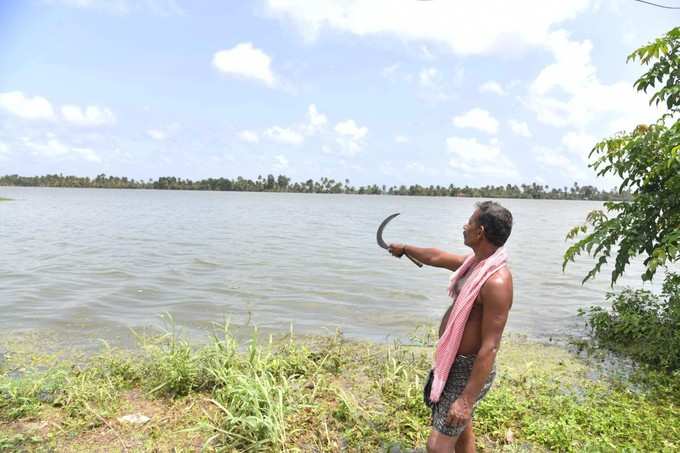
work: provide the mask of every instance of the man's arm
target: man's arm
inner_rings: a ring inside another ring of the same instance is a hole
[[[455,271],[463,264],[466,256],[449,253],[435,248],[422,248],[404,244],[389,244],[389,252],[394,256],[400,258],[405,253],[424,264],[431,266],[445,268]]]
[[[482,308],[481,346],[474,363],[468,383],[459,397],[451,406],[449,413],[449,423],[453,425],[460,425],[469,421],[474,403],[491,371],[496,356],[512,302],[513,293],[512,288],[512,277],[508,269],[503,269],[489,279],[482,288],[479,295]]]

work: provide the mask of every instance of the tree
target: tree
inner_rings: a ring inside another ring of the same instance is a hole
[[[618,193],[630,192],[630,201],[609,201],[604,204],[606,210],[594,210],[587,215],[585,224],[573,228],[567,235],[568,240],[586,234],[566,250],[564,257],[563,268],[578,255],[586,252],[598,260],[585,278],[584,282],[596,275],[612,254],[616,253],[614,268],[611,275],[612,286],[623,273],[632,258],[643,255],[645,268],[642,279],[651,281],[658,268],[680,260],[680,27],[676,27],[657,40],[636,50],[628,56],[628,61],[638,61],[649,68],[634,84],[635,89],[646,93],[648,89],[656,90],[651,97],[650,104],[666,106],[667,110],[654,124],[636,126],[632,132],[621,133],[597,143],[590,153],[591,166],[599,176],[616,175],[622,179]]]

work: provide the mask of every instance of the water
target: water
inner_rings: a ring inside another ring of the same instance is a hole
[[[340,329],[349,337],[382,341],[408,337],[419,324],[437,322],[448,306],[446,288],[450,271],[416,266],[406,259],[396,260],[375,244],[375,230],[382,219],[393,212],[402,212],[385,230],[385,240],[446,249],[456,253],[469,253],[462,243],[462,227],[474,209],[475,199],[451,198],[85,189],[0,188],[0,195],[15,200],[0,203],[0,332],[35,330],[56,333],[70,343],[123,336],[131,329],[159,325],[161,313],[169,312],[186,333],[197,334],[228,318],[233,326],[257,325],[262,331],[283,332],[293,328],[300,333],[325,334]],[[534,200],[500,200],[514,213],[515,227],[507,246],[515,285],[515,300],[507,329],[536,338],[561,337],[582,331],[582,321],[576,317],[577,308],[601,304],[608,289],[608,273],[583,286],[579,283],[589,268],[589,259],[580,260],[561,272],[565,233],[601,202]],[[640,264],[636,263],[620,284],[639,287]]]

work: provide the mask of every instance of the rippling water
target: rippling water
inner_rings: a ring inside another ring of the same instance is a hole
[[[327,333],[339,328],[348,336],[378,340],[407,337],[418,324],[436,321],[446,309],[449,271],[426,267],[419,269],[407,260],[397,260],[375,245],[375,229],[384,217],[394,212],[403,213],[386,228],[385,240],[442,248],[465,254],[468,250],[462,243],[462,227],[479,199],[451,198],[84,189],[0,188],[0,195],[15,200],[0,203],[0,329],[6,331],[33,329],[60,333],[74,343],[89,336],[110,338],[134,328],[159,325],[159,314],[169,312],[190,334],[206,330],[211,324],[229,318],[234,326],[253,324],[266,331],[287,331],[292,323],[298,333]],[[557,337],[580,331],[582,323],[576,317],[577,308],[602,303],[609,288],[606,273],[583,286],[579,283],[589,268],[585,258],[561,273],[564,236],[570,227],[582,221],[588,211],[601,205],[597,202],[530,200],[501,200],[514,214],[515,226],[508,244],[515,284],[515,298],[508,329],[535,337]],[[621,282],[639,287],[639,264]]]

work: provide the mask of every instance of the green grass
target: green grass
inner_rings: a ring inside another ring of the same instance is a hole
[[[0,202],[5,201],[12,201],[12,199],[8,198],[0,197]]]
[[[296,338],[291,334],[282,339],[262,341],[256,334],[245,344],[238,342],[226,326],[206,344],[194,345],[178,337],[172,328],[165,335],[139,338],[139,348],[132,350],[106,350],[89,358],[36,354],[24,345],[9,352],[0,366],[0,451],[87,451],[94,445],[122,451],[195,451],[203,448],[207,451],[385,451],[388,447],[423,448],[429,432],[429,414],[422,402],[422,383],[431,359],[431,332],[420,333],[412,344],[377,344],[348,341],[341,336]],[[680,394],[677,382],[667,381],[653,391],[635,390],[629,382],[606,378],[588,379],[591,365],[565,350],[512,337],[506,339],[499,354],[497,382],[477,410],[474,421],[481,451],[677,451],[680,447]],[[116,421],[118,416],[140,412],[152,418],[144,427],[130,427]]]

